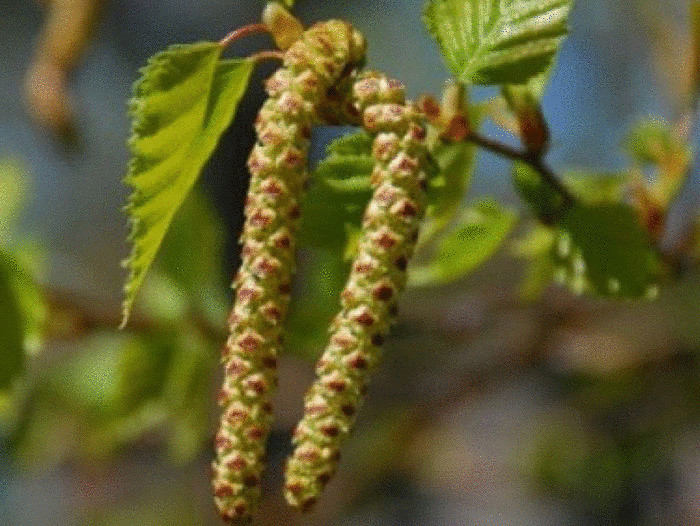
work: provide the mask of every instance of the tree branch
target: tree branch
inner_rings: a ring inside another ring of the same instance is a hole
[[[507,158],[523,162],[529,165],[539,173],[544,181],[564,199],[564,205],[568,207],[575,203],[576,199],[558,178],[554,172],[544,163],[540,156],[527,151],[518,149],[506,144],[501,143],[472,131],[465,136],[464,140]]]
[[[542,159],[543,148],[532,149],[532,148],[519,149],[484,136],[471,128],[468,116],[460,103],[454,103],[449,107],[445,108],[446,102],[441,106],[431,95],[425,95],[419,98],[416,106],[425,116],[428,121],[439,129],[441,138],[457,142],[462,141],[470,142],[485,149],[510,159],[520,161],[529,165],[541,175],[543,181],[553,190],[562,197],[564,207],[568,208],[575,203],[576,199],[555,174]],[[547,136],[546,123],[541,122],[540,126],[544,127],[543,136]]]

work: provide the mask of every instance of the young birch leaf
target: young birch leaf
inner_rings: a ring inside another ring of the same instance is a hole
[[[588,204],[619,203],[623,200],[629,179],[629,175],[625,173],[592,173],[576,170],[567,170],[564,175],[564,181],[567,187],[582,201]]]
[[[363,130],[337,138],[326,149],[327,157],[319,163],[312,178],[314,184],[304,199],[300,242],[304,245],[335,250],[348,244],[348,233],[360,225],[364,208],[372,193],[370,177],[374,168],[374,160],[372,156],[372,137]],[[464,142],[450,144],[439,142],[431,152],[433,160],[429,176],[428,201],[428,214],[422,230],[425,237],[430,237],[447,226],[454,218],[471,179],[476,149],[471,144]],[[471,115],[472,124],[478,124],[482,118],[480,112],[475,108]]]
[[[222,260],[225,231],[217,212],[208,199],[196,189],[187,197],[173,221],[165,238],[155,264],[159,270],[176,284],[180,292],[185,294],[191,308],[195,309],[216,327],[225,318],[228,307],[227,289],[221,264]]]
[[[546,71],[567,31],[567,21],[571,6],[571,0],[430,0],[425,8],[424,18],[426,25],[437,41],[446,60],[456,77],[462,81],[478,84],[520,84]]]
[[[476,149],[472,144],[463,141],[454,143],[438,143],[431,153],[436,165],[436,174],[430,180],[430,185],[428,191],[428,209],[426,225],[423,226],[424,231],[432,231],[439,230],[447,226],[454,217],[470,184],[473,172]]]
[[[516,223],[516,215],[493,201],[482,201],[469,208],[455,228],[442,239],[432,260],[426,264],[411,267],[409,274],[409,286],[423,286],[445,284],[465,276],[476,269],[499,249]]]
[[[622,174],[568,173],[564,181],[580,202],[567,209],[552,205],[552,193],[546,191],[536,173],[524,165],[515,165],[515,187],[538,216],[545,217],[548,212],[553,221],[553,227],[538,226],[517,243],[516,255],[531,262],[528,274],[520,292],[528,299],[536,299],[547,280],[552,278],[575,293],[619,298],[654,297],[661,264],[634,210],[622,202],[628,178]]]
[[[624,142],[624,147],[626,151],[633,160],[643,166],[661,164],[668,158],[682,153],[682,147],[671,125],[660,119],[648,119],[636,123],[630,131]]]
[[[363,210],[372,193],[370,179],[375,162],[372,156],[372,137],[363,130],[337,138],[326,149],[327,157],[319,163],[312,178],[314,184],[306,196],[303,205],[302,226],[300,234],[301,243],[319,248],[335,249],[347,244],[349,231],[360,226]],[[444,228],[453,218],[471,179],[475,149],[473,145],[463,142],[450,144],[439,142],[431,153],[434,161],[429,178],[428,199],[428,218],[423,232],[432,232]],[[472,116],[473,122],[479,122],[481,116],[473,111]]]
[[[649,188],[651,195],[663,208],[667,208],[676,197],[690,174],[690,168],[693,162],[694,154],[686,139],[672,126],[662,120],[652,119],[639,122],[633,126],[625,141],[625,149],[635,163],[641,167],[653,166],[657,172]]]
[[[328,156],[339,155],[348,155],[371,156],[371,151],[373,140],[372,136],[367,133],[363,130],[341,136],[331,142],[326,149]]]
[[[638,219],[634,209],[624,203],[601,203],[597,204],[577,204],[566,211],[561,219],[559,236],[553,248],[555,261],[559,266],[554,275],[576,293],[590,292],[603,296],[613,296],[633,298],[645,297],[653,298],[657,289],[656,285],[661,263]]]
[[[364,130],[335,139],[326,149],[327,157],[318,164],[312,177],[313,185],[306,194],[302,203],[302,215],[299,239],[301,245],[341,251],[348,241],[348,225],[360,226],[364,206],[373,192],[369,181],[374,165],[374,161],[371,155],[372,139]]]
[[[48,307],[43,292],[31,272],[27,267],[27,263],[20,256],[15,258],[5,253],[9,271],[8,276],[20,312],[22,324],[23,348],[25,353],[31,355],[37,353],[41,346],[43,338],[43,331],[48,312]]]
[[[204,42],[187,45],[175,45],[152,57],[134,86],[130,109],[133,125],[129,142],[132,158],[125,181],[133,189],[126,209],[131,223],[130,241],[133,245],[131,254],[124,264],[129,273],[126,283],[122,326],[126,323],[137,292],[147,271],[152,263],[174,216],[198,178],[203,167],[213,152],[221,135],[232,121],[238,104],[247,86],[254,64],[251,60],[233,60],[219,61],[221,47],[215,43]]]
[[[519,287],[519,298],[525,302],[531,302],[540,298],[553,279],[555,266],[552,250],[558,232],[553,228],[538,224],[534,224],[531,229],[513,243],[512,252],[515,257],[527,261],[527,266],[524,277]]]
[[[512,179],[515,190],[524,201],[526,201],[537,217],[543,222],[550,225],[559,215],[563,209],[564,203],[563,197],[543,181],[539,173],[526,163],[518,161],[513,164],[513,168]]]
[[[368,199],[371,193],[370,177],[374,167],[374,162],[372,158],[372,137],[364,131],[354,133],[342,136],[330,143],[326,149],[327,157],[319,163],[314,173],[314,179],[322,180],[332,188],[340,192],[365,192]]]
[[[365,192],[368,198],[371,191],[370,181],[369,178],[372,172],[373,164],[368,156],[361,155],[345,155],[341,156],[332,156],[327,158],[321,162],[315,172],[316,176],[332,189],[340,193],[348,193]]]

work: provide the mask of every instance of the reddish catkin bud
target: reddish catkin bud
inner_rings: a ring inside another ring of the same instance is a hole
[[[266,86],[269,97],[261,109],[255,124],[258,139],[247,162],[252,176],[245,208],[245,222],[241,238],[242,262],[234,283],[237,298],[229,319],[230,334],[223,351],[225,378],[219,397],[222,413],[220,427],[215,440],[216,458],[213,464],[213,489],[218,510],[225,520],[237,523],[249,523],[259,499],[265,444],[272,421],[270,400],[277,383],[276,360],[283,332],[282,323],[288,310],[290,286],[294,264],[295,233],[299,215],[299,203],[308,174],[307,163],[310,129],[317,119],[317,105],[328,89],[362,60],[364,55],[364,40],[347,23],[331,21],[311,27],[285,54],[284,66],[269,79]]]
[[[341,311],[332,322],[330,341],[317,365],[317,379],[306,394],[304,416],[295,430],[293,440],[295,449],[287,464],[286,473],[285,497],[292,506],[305,510],[311,508],[336,470],[342,444],[351,431],[366,390],[369,373],[379,360],[380,348],[397,309],[397,300],[406,283],[406,266],[413,252],[424,207],[425,170],[427,162],[426,131],[422,123],[423,115],[406,102],[402,85],[379,74],[367,73],[358,78],[352,88],[352,100],[363,120],[365,129],[374,136],[373,152],[375,168],[372,180],[374,194],[365,211],[358,251],[345,288],[341,295]]]

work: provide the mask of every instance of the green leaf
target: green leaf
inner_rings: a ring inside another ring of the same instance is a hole
[[[373,137],[363,131],[353,133],[342,136],[330,143],[326,152],[327,156],[318,165],[313,176],[322,181],[332,189],[340,193],[347,192],[361,192],[366,193],[371,192],[370,177],[374,167],[374,162],[372,156]]]
[[[562,196],[545,183],[539,173],[528,164],[518,161],[513,164],[513,183],[517,192],[533,211],[537,217],[547,224],[554,222],[564,211],[564,200]],[[580,171],[570,171],[565,174],[564,179],[566,186],[576,197],[589,204],[600,203],[619,203],[623,197],[627,182],[627,176],[623,174],[612,173],[596,174]]]
[[[663,120],[655,119],[649,119],[638,122],[634,125],[625,140],[624,145],[626,150],[633,160],[643,165],[650,164],[655,165],[663,162],[665,158],[675,153],[681,149],[677,138],[671,126]]]
[[[312,177],[312,186],[305,196],[302,205],[302,215],[300,233],[300,245],[329,250],[340,253],[348,252],[351,239],[350,234],[360,228],[364,210],[372,195],[370,177],[374,167],[372,152],[373,137],[362,130],[338,138],[330,143],[326,149],[327,156],[318,164]]]
[[[312,186],[306,194],[302,203],[302,215],[299,239],[301,245],[340,251],[347,245],[349,227],[360,225],[363,211],[372,194],[372,189],[369,181],[374,165],[371,153],[372,137],[363,131],[339,137],[326,148],[327,157],[319,163],[312,177]]]
[[[22,370],[24,362],[24,352],[23,345],[24,335],[21,309],[11,282],[11,276],[15,271],[12,267],[15,263],[5,254],[0,251],[0,390],[8,388],[14,379]]]
[[[515,186],[537,214],[551,213],[553,228],[537,227],[517,243],[516,254],[531,262],[521,293],[530,300],[539,295],[546,280],[552,277],[578,294],[585,293],[608,297],[651,297],[655,294],[661,263],[633,208],[621,202],[628,179],[624,174],[597,174],[570,172],[565,178],[567,185],[577,199],[577,203],[565,209],[555,200],[557,196],[542,183],[538,174],[524,164],[515,166]]]
[[[370,179],[374,166],[372,154],[372,137],[362,130],[336,139],[327,148],[327,157],[320,162],[313,175],[313,186],[304,198],[300,243],[304,245],[335,250],[347,245],[349,238],[348,233],[359,227],[364,209],[372,194]],[[428,217],[423,232],[432,232],[445,227],[453,219],[471,179],[475,149],[473,145],[464,142],[447,144],[439,141],[431,152],[433,159],[429,167],[428,204]],[[473,111],[475,122],[481,117]]]
[[[18,162],[8,159],[0,159],[0,246],[6,250],[0,252],[0,262],[5,282],[9,284],[13,299],[19,310],[23,353],[35,353],[40,347],[43,326],[47,310],[43,295],[33,276],[36,273],[42,251],[37,248],[32,241],[22,237],[18,239],[13,238],[12,231],[17,224],[21,224],[21,212],[24,207],[30,187],[26,169]]]
[[[172,347],[169,337],[160,333],[141,336],[123,333],[97,332],[82,340],[71,357],[51,369],[47,378],[52,392],[59,395],[64,404],[90,417],[93,421],[110,419],[128,414],[146,400],[157,396],[162,386]]]
[[[685,138],[671,125],[662,120],[650,119],[639,122],[634,126],[625,141],[625,147],[634,162],[641,166],[653,166],[658,170],[649,189],[651,194],[661,207],[666,208],[675,198],[689,175],[694,155]]]
[[[0,196],[3,196],[0,200],[0,242],[7,242],[9,233],[17,222],[17,215],[22,209],[27,196],[28,190],[24,176],[24,171],[17,163],[10,159],[0,158]]]
[[[26,454],[33,459],[61,451],[61,456],[69,453],[85,458],[104,458],[115,454],[119,448],[138,439],[145,433],[167,436],[169,451],[175,460],[182,461],[196,453],[206,439],[212,373],[217,361],[216,352],[211,344],[192,323],[183,322],[177,330],[151,331],[147,334],[95,332],[78,342],[68,359],[49,366],[33,386],[22,434],[31,436],[19,437]],[[67,429],[55,425],[57,421],[44,418],[46,413],[57,416]]]
[[[462,81],[478,84],[520,84],[546,71],[567,31],[567,21],[571,6],[571,0],[430,0],[425,8],[424,18],[426,25],[437,41],[448,64],[457,78]]]
[[[445,284],[463,277],[474,270],[494,254],[501,246],[516,223],[516,215],[492,201],[482,201],[467,209],[455,228],[441,240],[434,256],[428,263],[411,267],[409,273],[409,286],[419,286]]]
[[[152,263],[174,216],[198,178],[203,167],[215,149],[219,139],[234,117],[237,106],[247,86],[254,64],[251,60],[234,60],[218,61],[221,50],[219,44],[204,42],[194,44],[173,46],[151,58],[134,87],[130,108],[133,125],[129,142],[132,158],[125,181],[133,188],[127,209],[131,224],[130,240],[133,245],[131,254],[124,264],[130,273],[126,281],[122,326],[126,323],[137,292],[149,267]]]
[[[362,130],[356,132],[344,135],[332,141],[328,146],[326,152],[328,156],[341,156],[348,155],[371,156],[372,145],[374,140],[371,135]]]
[[[339,251],[311,249],[305,251],[303,259],[304,263],[299,274],[287,322],[287,331],[285,352],[308,359],[316,359],[327,341],[328,335],[327,328],[332,318],[338,311],[340,294],[348,275],[349,267]]]
[[[567,284],[575,293],[591,292],[599,295],[636,298],[642,297],[653,298],[656,294],[661,263],[638,219],[634,209],[627,205],[619,203],[576,204],[563,214],[560,224],[560,232],[553,248],[553,255],[556,266],[555,277],[559,282]]]
[[[588,204],[615,203],[620,203],[624,196],[628,181],[628,175],[623,173],[611,173],[593,174],[588,172],[571,170],[565,173],[564,178],[567,187],[580,199]]]
[[[168,450],[170,458],[177,463],[189,462],[200,451],[208,436],[208,428],[212,374],[215,369],[217,362],[215,349],[192,325],[181,331],[170,362],[169,370],[164,383],[162,398],[171,413],[172,429],[168,442]]]
[[[0,260],[4,257],[8,265],[9,273],[8,278],[20,310],[24,353],[32,354],[37,353],[42,343],[44,326],[48,312],[46,300],[40,286],[27,268],[26,263],[20,256],[14,258],[8,254],[0,255]]]
[[[517,107],[513,107],[513,101],[523,100],[525,104],[539,107],[540,102],[545,93],[550,81],[556,62],[554,57],[548,66],[543,72],[531,77],[524,83],[504,85],[502,91],[503,96],[507,101],[512,111],[517,112]]]
[[[371,192],[371,187],[369,179],[374,166],[372,157],[360,155],[344,155],[342,156],[334,156],[328,157],[320,163],[315,173],[317,178],[330,188],[329,190],[339,193],[366,193]]]
[[[157,263],[155,267],[146,277],[141,287],[141,294],[134,307],[134,311],[158,326],[163,328],[167,326],[171,328],[181,325],[183,321],[191,317],[192,300],[187,291],[165,272],[159,269]]]
[[[545,223],[550,224],[562,213],[565,202],[563,196],[555,190],[543,180],[540,174],[529,165],[519,161],[513,163],[513,169],[512,178],[515,189],[521,198],[527,203],[538,218]]]
[[[467,142],[446,143],[439,141],[432,150],[431,154],[436,165],[433,169],[433,173],[429,180],[427,220],[423,228],[427,231],[444,228],[454,217],[462,202],[465,193],[469,186],[473,172],[476,149],[474,145]]]
[[[298,281],[300,290],[295,289],[295,296],[291,304],[287,325],[288,330],[286,352],[306,358],[314,358],[326,342],[328,324],[338,308],[338,297],[346,279],[348,266],[345,260],[353,253],[354,233],[359,230],[363,212],[372,194],[370,179],[374,164],[371,152],[373,138],[363,131],[345,135],[331,142],[326,149],[327,157],[319,163],[311,179],[313,183],[302,203],[302,215],[299,240],[304,256]]]
[[[188,196],[174,220],[164,240],[156,265],[164,274],[172,280],[179,290],[185,293],[190,305],[207,318],[215,327],[220,325],[228,308],[227,286],[223,279],[222,265],[225,230],[213,206],[200,192],[195,190]]]
[[[555,266],[552,249],[557,233],[555,229],[537,223],[526,233],[513,243],[513,256],[528,261],[526,273],[519,287],[519,296],[522,301],[529,302],[537,300],[551,283],[553,279]]]
[[[322,180],[317,180],[302,201],[302,216],[299,237],[300,246],[307,246],[335,250],[341,253],[348,240],[348,233],[352,227],[360,225],[364,209],[371,196],[371,189],[363,192],[347,192],[334,187]]]

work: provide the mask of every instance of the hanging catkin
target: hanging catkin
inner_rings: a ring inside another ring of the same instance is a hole
[[[427,164],[426,131],[422,124],[421,114],[405,101],[403,85],[374,72],[362,75],[352,86],[354,113],[361,116],[364,129],[374,135],[373,150],[375,165],[371,180],[375,192],[365,211],[357,256],[353,263],[348,281],[341,295],[341,310],[330,325],[330,341],[316,367],[317,378],[305,396],[304,416],[293,432],[294,451],[288,462],[286,472],[285,495],[290,505],[306,510],[313,506],[329,479],[334,475],[340,455],[340,447],[351,431],[367,385],[369,372],[378,362],[381,344],[396,313],[398,296],[406,283],[406,268],[414,248],[424,208]]]
[[[215,440],[216,458],[213,464],[213,487],[216,504],[223,519],[239,523],[249,522],[260,495],[260,484],[265,446],[272,419],[270,397],[277,383],[276,368],[277,355],[282,341],[283,323],[288,307],[294,261],[295,233],[303,187],[308,175],[307,158],[311,125],[318,119],[317,106],[329,88],[361,62],[364,56],[364,40],[351,26],[341,21],[331,21],[313,26],[285,52],[283,66],[266,83],[268,98],[260,111],[255,124],[257,140],[248,161],[251,178],[245,209],[245,222],[241,237],[242,263],[234,282],[237,297],[229,319],[230,335],[222,352],[225,376],[219,399],[222,410],[221,424]]]

